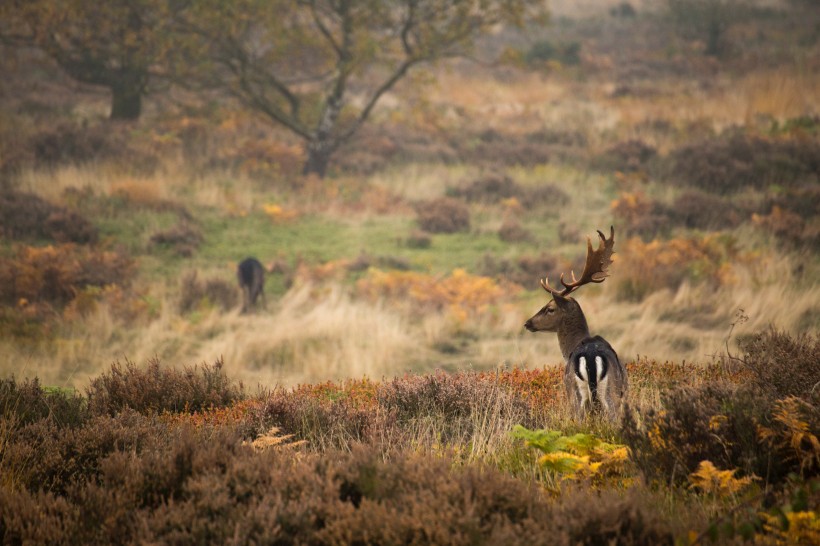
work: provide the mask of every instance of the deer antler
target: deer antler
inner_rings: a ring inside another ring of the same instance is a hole
[[[599,229],[597,232],[601,240],[598,249],[593,250],[591,241],[588,236],[588,246],[586,262],[582,273],[580,279],[576,279],[573,271],[571,271],[572,281],[568,283],[564,280],[563,272],[560,277],[560,281],[563,286],[563,290],[558,290],[550,287],[547,278],[540,281],[543,288],[548,292],[554,296],[558,296],[565,297],[581,286],[590,283],[602,283],[608,275],[607,269],[612,262],[612,254],[614,254],[614,226],[611,226],[611,232],[609,240]]]

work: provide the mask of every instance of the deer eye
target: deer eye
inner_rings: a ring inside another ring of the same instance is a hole
[[[551,314],[554,313],[554,309],[552,308],[547,308],[546,311],[547,314]]]

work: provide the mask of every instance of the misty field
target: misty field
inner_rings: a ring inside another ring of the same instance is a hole
[[[550,544],[818,544],[820,534],[820,9],[808,0],[551,1],[547,24],[490,24],[469,55],[417,66],[380,97],[363,125],[317,168],[316,142],[256,111],[239,91],[182,85],[164,64],[132,119],[108,119],[121,107],[104,86],[83,83],[41,44],[25,43],[0,21],[0,26],[0,292],[0,533],[3,543]],[[615,228],[615,256],[606,281],[577,291],[591,330],[610,341],[630,375],[627,403],[621,419],[574,419],[563,386],[564,363],[555,334],[527,332],[523,323],[551,299],[538,282],[583,270],[587,241]],[[252,255],[265,266],[265,298],[244,314],[236,264]],[[353,86],[338,122],[353,124],[379,74],[375,68]]]

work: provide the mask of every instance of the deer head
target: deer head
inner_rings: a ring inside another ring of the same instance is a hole
[[[600,240],[599,247],[594,250],[590,239],[588,239],[586,263],[580,278],[576,278],[574,272],[571,272],[571,282],[566,282],[563,272],[559,278],[563,288],[557,289],[551,287],[547,278],[540,281],[542,287],[552,296],[552,300],[525,323],[525,327],[531,332],[544,331],[558,333],[562,353],[566,359],[579,342],[589,336],[589,329],[584,315],[578,302],[569,295],[585,284],[603,282],[608,275],[607,269],[612,262],[614,251],[614,227],[611,226],[611,232],[609,240],[599,229],[598,233]]]

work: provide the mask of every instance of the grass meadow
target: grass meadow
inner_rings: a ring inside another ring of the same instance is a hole
[[[703,54],[704,43],[677,34],[659,2],[556,2],[547,28],[497,32],[477,47],[498,62],[449,61],[412,76],[387,95],[362,131],[337,154],[325,179],[302,176],[303,151],[291,135],[227,101],[204,102],[175,90],[150,95],[139,122],[109,123],[105,93],[66,80],[48,61],[31,51],[0,62],[0,186],[0,531],[3,543],[598,544],[816,544],[820,537],[820,336],[820,15],[812,3],[764,2],[725,30],[729,48],[720,59]],[[582,269],[587,238],[615,226],[615,258],[607,281],[577,291],[592,332],[609,339],[630,373],[628,408],[618,422],[572,419],[564,399],[562,358],[554,334],[529,334],[522,324],[549,300],[538,280]],[[266,265],[265,302],[243,315],[235,266],[249,255]]]

